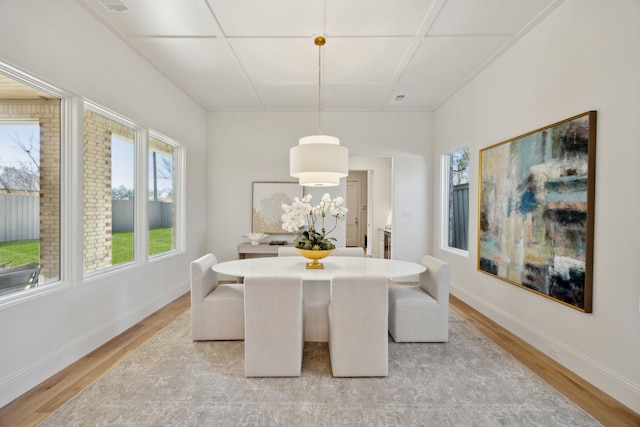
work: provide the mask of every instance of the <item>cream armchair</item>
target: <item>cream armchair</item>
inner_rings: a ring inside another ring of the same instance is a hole
[[[420,277],[419,286],[389,286],[389,331],[395,342],[448,342],[449,318],[449,294],[450,268],[448,264],[434,257],[426,255],[420,261],[427,269]]]
[[[244,340],[244,284],[228,284],[218,285],[217,274],[210,268],[218,262],[214,254],[207,254],[191,263],[190,270],[191,283],[192,333],[192,340]]]

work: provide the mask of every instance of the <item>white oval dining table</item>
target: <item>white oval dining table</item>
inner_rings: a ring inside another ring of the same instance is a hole
[[[384,276],[393,280],[415,280],[418,275],[427,269],[422,264],[398,260],[358,257],[346,257],[330,256],[321,260],[325,269],[306,269],[307,259],[301,256],[273,257],[243,259],[218,263],[211,268],[219,274],[240,277],[263,276],[278,276],[301,277],[303,281],[304,319],[304,341],[309,342],[328,342],[328,315],[327,308],[331,298],[330,284],[333,277],[344,275]]]
[[[215,265],[211,268],[218,273],[238,277],[261,276],[279,276],[300,277],[304,280],[328,280],[337,275],[350,275],[383,276],[393,280],[414,276],[426,271],[426,267],[419,263],[388,259],[360,257],[346,257],[330,256],[319,261],[324,265],[324,269],[306,269],[307,259],[301,256],[292,256],[290,257],[269,257],[244,259],[222,262]]]

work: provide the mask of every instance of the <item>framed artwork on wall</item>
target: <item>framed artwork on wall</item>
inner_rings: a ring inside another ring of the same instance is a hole
[[[268,234],[292,234],[282,228],[282,224],[281,217],[284,212],[281,207],[283,203],[292,204],[294,197],[303,198],[303,187],[296,182],[253,182],[252,224],[252,232],[262,232]]]
[[[590,111],[480,150],[478,270],[586,313],[592,312],[594,206],[595,200],[596,111]]]

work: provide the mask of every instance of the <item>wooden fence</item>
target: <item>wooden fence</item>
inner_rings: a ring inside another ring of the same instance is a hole
[[[39,239],[39,195],[24,195],[0,194],[0,242]],[[134,219],[133,214],[134,210],[133,201],[123,200],[112,200],[112,231],[120,231],[133,230]],[[173,221],[172,202],[150,201],[148,208],[150,228],[161,227],[172,227]]]
[[[449,246],[464,250],[468,250],[468,241],[469,195],[469,183],[454,186],[451,196],[451,203],[452,205],[449,228]]]
[[[112,232],[133,230],[134,226],[134,201],[130,200],[112,200]],[[149,219],[149,228],[164,227],[171,227],[173,223],[172,203],[159,201],[149,201],[148,209]]]

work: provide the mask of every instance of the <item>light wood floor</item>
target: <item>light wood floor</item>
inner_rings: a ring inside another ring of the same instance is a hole
[[[63,370],[7,405],[0,409],[0,426],[35,426],[132,352],[189,308],[190,304],[189,294],[186,294],[142,321],[99,348]],[[605,426],[640,426],[640,416],[527,344],[456,298],[451,296],[451,308],[472,324],[481,332],[547,382],[581,407]]]

